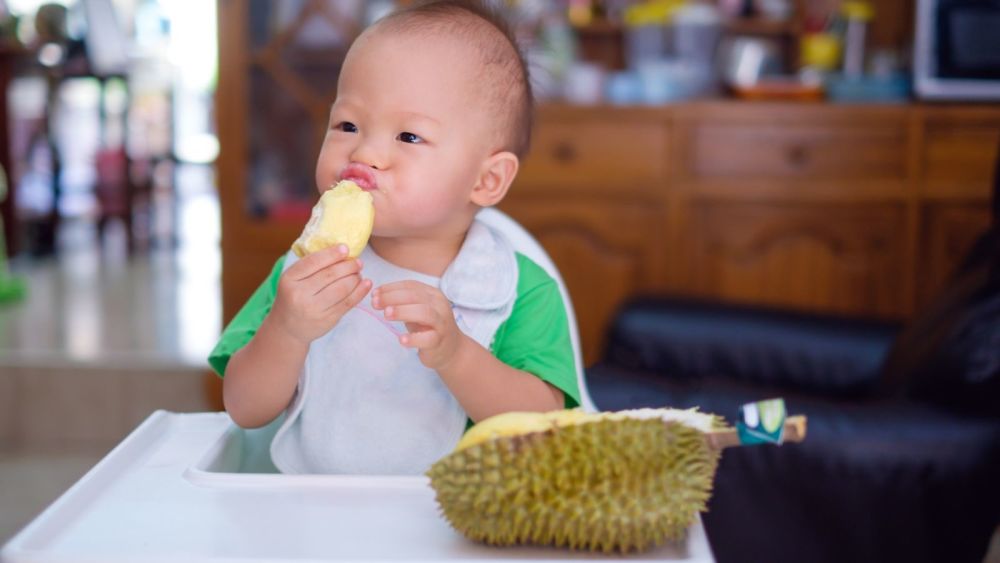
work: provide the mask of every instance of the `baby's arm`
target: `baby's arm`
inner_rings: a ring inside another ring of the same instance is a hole
[[[564,408],[565,399],[562,391],[532,374],[509,366],[498,359],[485,348],[463,334],[462,341],[451,362],[436,371],[458,400],[470,418],[476,422],[497,414],[514,411],[526,411],[545,412]]]
[[[371,286],[371,281],[361,279],[361,260],[349,259],[344,244],[305,256],[285,271],[280,278],[273,307],[252,339],[233,355],[226,368],[223,387],[223,402],[234,422],[243,427],[259,427],[271,422],[287,407],[296,389],[298,378],[311,342],[331,329],[348,310],[360,302]]]
[[[373,295],[373,306],[384,311],[385,318],[405,322],[408,332],[400,337],[401,344],[418,350],[421,363],[436,371],[473,421],[478,421],[493,415],[513,411],[549,411],[564,408],[563,392],[532,374],[507,365],[458,329],[450,303],[438,289],[416,281],[402,281],[379,287]]]

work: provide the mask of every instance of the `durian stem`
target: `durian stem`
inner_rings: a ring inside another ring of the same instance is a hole
[[[804,440],[806,434],[807,418],[803,415],[789,416],[785,422],[782,442],[800,442]],[[705,434],[708,443],[713,449],[721,450],[728,447],[739,446],[741,445],[737,431],[735,429],[716,430]]]

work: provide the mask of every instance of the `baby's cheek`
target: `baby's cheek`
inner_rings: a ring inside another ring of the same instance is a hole
[[[403,209],[399,210],[406,218],[407,222],[426,225],[436,223],[451,216],[456,209],[454,201],[440,193],[432,190],[427,190],[409,198]]]

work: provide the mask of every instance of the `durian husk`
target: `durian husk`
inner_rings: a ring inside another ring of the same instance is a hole
[[[708,501],[720,453],[707,443],[704,432],[723,426],[720,417],[696,412],[696,424],[689,421],[691,412],[668,409],[645,409],[638,411],[593,414],[565,410],[554,413],[510,413],[486,420],[486,430],[473,428],[455,451],[433,465],[428,474],[444,517],[458,531],[472,540],[500,546],[523,544],[546,545],[606,553],[642,551],[669,541],[680,542]]]

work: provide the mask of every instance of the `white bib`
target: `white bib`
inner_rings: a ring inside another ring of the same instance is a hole
[[[312,343],[300,376],[297,390],[271,446],[272,461],[284,473],[363,474],[420,474],[454,448],[464,431],[468,417],[436,372],[422,365],[415,349],[403,348],[397,337],[406,331],[403,323],[385,321],[381,311],[373,310],[369,295],[356,307],[347,313],[332,330]],[[415,280],[439,288],[452,303],[459,329],[488,350],[497,329],[509,316],[516,298],[517,266],[513,248],[502,234],[478,221],[473,223],[458,255],[440,279],[400,268],[383,260],[368,247],[362,252],[363,276],[372,279],[375,287],[402,280]],[[289,251],[284,264],[286,270],[298,259]]]

